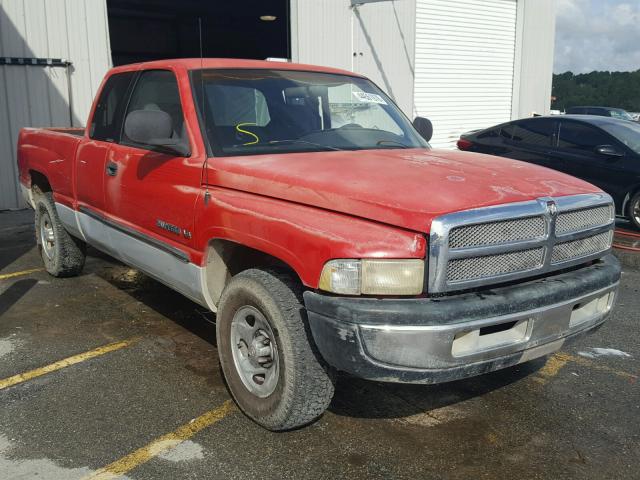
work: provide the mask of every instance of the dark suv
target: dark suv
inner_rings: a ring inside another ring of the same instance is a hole
[[[604,107],[582,106],[572,107],[566,110],[566,114],[592,115],[610,117],[619,119],[624,120],[634,121],[632,116],[628,112],[623,109],[619,108]]]
[[[563,115],[561,116],[537,117],[513,121],[483,130],[463,134],[458,142],[458,149],[507,157],[544,166],[570,174],[600,187],[612,196],[616,205],[616,213],[629,219],[640,230],[640,124],[601,116],[579,115]]]

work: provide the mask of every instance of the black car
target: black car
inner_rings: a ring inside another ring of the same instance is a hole
[[[601,188],[612,196],[616,205],[616,214],[627,218],[640,229],[640,124],[607,117],[583,115],[563,115],[547,117],[537,117],[513,121],[483,130],[463,134],[458,142],[458,149],[507,157],[540,165],[564,172],[585,180]]]
[[[592,115],[610,117],[625,120],[634,121],[632,116],[625,110],[620,108],[585,106],[577,106],[566,109],[566,114]]]

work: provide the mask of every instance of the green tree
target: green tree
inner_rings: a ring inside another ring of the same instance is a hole
[[[597,71],[575,75],[571,71],[554,75],[552,93],[555,99],[551,107],[562,111],[569,107],[586,105],[614,107],[621,108],[630,111],[640,112],[640,70],[632,72],[619,72]]]

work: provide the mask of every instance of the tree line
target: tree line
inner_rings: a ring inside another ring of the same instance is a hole
[[[640,70],[632,72],[619,72],[597,71],[576,75],[571,72],[553,75],[552,95],[554,99],[551,108],[561,110],[574,106],[602,106],[622,108],[628,111],[640,112]]]

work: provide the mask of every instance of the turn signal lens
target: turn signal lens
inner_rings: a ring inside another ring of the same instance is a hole
[[[350,295],[360,295],[360,260],[333,260],[326,263],[321,274],[319,284],[320,289],[334,293]]]
[[[424,280],[424,261],[417,259],[390,260],[384,259],[366,259],[364,260],[334,260],[327,262],[321,274],[319,284],[320,289],[338,294],[353,295],[365,294],[370,295],[416,295],[422,293]]]

